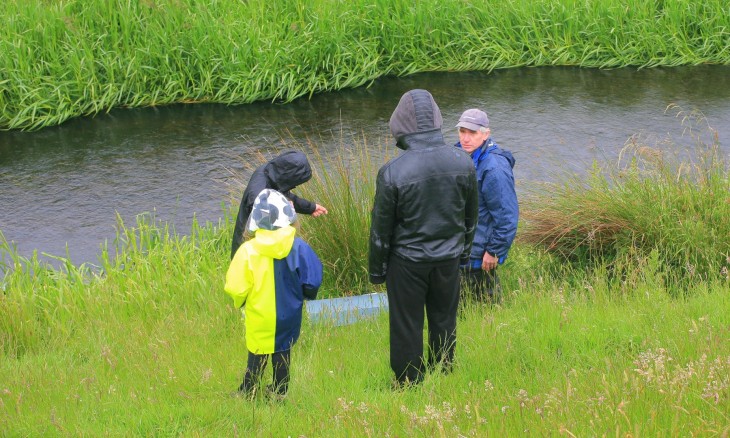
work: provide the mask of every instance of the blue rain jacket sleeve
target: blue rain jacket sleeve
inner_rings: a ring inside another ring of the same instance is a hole
[[[515,237],[518,224],[519,210],[512,167],[514,160],[508,152],[498,149],[491,151],[488,157],[479,163],[477,167],[477,176],[480,194],[479,223],[472,249],[472,258],[481,258],[485,251],[498,257],[500,263],[504,262]],[[505,153],[510,155],[504,157]]]
[[[517,232],[518,204],[513,185],[507,182],[511,180],[511,175],[506,175],[502,169],[495,171],[503,174],[495,178],[485,178],[482,185],[482,191],[494,194],[487,200],[487,209],[492,216],[494,223],[494,227],[492,231],[491,238],[485,242],[485,250],[491,254],[496,254],[500,259],[500,263],[505,258],[511,246]]]
[[[292,250],[296,253],[286,259],[290,269],[297,273],[302,290],[303,298],[311,300],[316,299],[318,291],[323,279],[323,267],[321,262],[316,254],[311,247],[298,237]]]

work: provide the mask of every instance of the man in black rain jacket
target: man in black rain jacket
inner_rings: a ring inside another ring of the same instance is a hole
[[[456,320],[459,297],[459,263],[468,259],[477,221],[478,196],[475,170],[470,156],[463,151],[446,145],[441,132],[442,115],[429,91],[416,89],[404,94],[390,119],[390,129],[403,153],[387,163],[378,171],[370,232],[369,267],[370,281],[375,284],[386,283],[389,306],[390,336],[390,363],[398,385],[421,382],[426,369],[440,364],[445,372],[451,370],[456,342]],[[428,362],[424,361],[423,344],[424,310],[428,323]]]

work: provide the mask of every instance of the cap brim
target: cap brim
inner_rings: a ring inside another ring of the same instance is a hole
[[[485,128],[487,128],[480,125],[469,122],[464,121],[460,121],[462,122],[457,123],[456,128],[463,127],[473,131],[480,131],[480,129]]]

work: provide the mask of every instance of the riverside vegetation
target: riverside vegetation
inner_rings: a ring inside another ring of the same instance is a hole
[[[597,163],[588,178],[563,177],[564,184],[530,188],[523,200],[519,239],[502,271],[504,302],[492,308],[466,300],[460,312],[457,363],[453,374],[430,374],[421,386],[405,391],[391,391],[386,314],[341,328],[304,321],[301,341],[295,347],[289,398],[283,403],[232,397],[246,363],[241,318],[222,291],[233,221],[229,213],[217,224],[193,224],[189,235],[180,236],[144,214],[132,227],[119,221],[116,258],[105,248],[97,266],[65,264],[53,269],[35,257],[23,258],[6,242],[2,242],[0,302],[0,436],[514,436],[527,434],[578,436],[728,436],[730,425],[730,183],[728,162],[719,155],[717,137],[711,145],[691,144],[685,157],[671,158],[636,137],[616,164]],[[316,172],[312,180],[301,187],[302,194],[331,208],[327,218],[301,218],[301,231],[324,260],[326,281],[322,296],[370,292],[366,274],[368,226],[376,170],[389,155],[353,138],[334,159],[319,155],[313,145],[286,145],[311,151]]]
[[[359,86],[386,75],[402,76],[425,71],[490,70],[523,66],[646,67],[730,63],[730,4],[725,0],[665,0],[633,2],[618,0],[479,0],[344,0],[137,0],[133,1],[71,0],[55,1],[7,0],[0,9],[0,100],[0,130],[40,128],[59,124],[72,117],[102,113],[114,108],[201,102],[240,104],[260,100],[287,101],[321,92]]]

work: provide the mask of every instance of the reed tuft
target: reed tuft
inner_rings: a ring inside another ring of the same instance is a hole
[[[588,178],[575,175],[565,175],[560,182],[547,184],[535,189],[523,200],[522,223],[517,238],[522,244],[536,244],[551,252],[585,267],[606,263],[619,265],[648,263],[653,258],[667,281],[681,289],[689,282],[728,279],[730,247],[730,183],[727,160],[721,153],[717,135],[698,112],[686,113],[672,106],[686,128],[687,137],[693,142],[683,155],[670,157],[660,144],[649,147],[641,137],[632,137],[623,149],[617,162],[609,167],[595,164]],[[704,143],[701,135],[704,131],[712,143]]]
[[[240,202],[240,197],[248,182],[248,178],[255,169],[286,149],[297,149],[305,151],[308,155],[313,173],[312,180],[292,190],[296,194],[326,207],[329,213],[316,219],[305,215],[299,215],[299,233],[317,252],[327,271],[321,291],[323,296],[339,296],[356,295],[371,292],[368,280],[368,262],[370,215],[375,192],[375,179],[378,169],[397,151],[394,147],[388,150],[383,146],[369,145],[368,139],[355,137],[348,139],[340,138],[338,149],[334,151],[323,151],[310,138],[305,145],[292,138],[282,138],[281,143],[270,149],[266,155],[259,152],[237,160],[243,162],[243,173],[234,174],[234,181],[230,187],[235,206]]]

